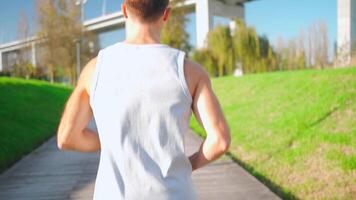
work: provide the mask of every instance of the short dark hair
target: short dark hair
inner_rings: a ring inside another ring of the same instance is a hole
[[[127,0],[123,1],[125,2],[127,9],[141,20],[144,22],[151,22],[156,20],[162,15],[164,11],[167,7],[169,3],[169,0]]]

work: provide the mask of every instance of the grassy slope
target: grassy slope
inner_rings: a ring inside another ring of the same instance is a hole
[[[253,174],[259,178],[282,197],[291,199],[295,198],[312,199],[326,198],[335,199],[348,199],[356,196],[356,68],[343,68],[345,69],[315,70],[270,73],[266,74],[250,75],[238,78],[229,76],[212,80],[213,88],[220,101],[231,129],[232,141],[230,152],[232,156]],[[191,122],[191,128],[204,137],[206,135],[204,131],[193,116]]]
[[[15,78],[0,77],[0,149],[0,172],[22,157],[21,156],[28,153],[55,133],[55,129],[58,125],[64,103],[71,91],[70,88],[56,84],[50,84],[44,81],[30,80]]]

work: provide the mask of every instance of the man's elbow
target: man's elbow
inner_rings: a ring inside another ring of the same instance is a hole
[[[223,137],[220,138],[219,142],[220,150],[225,153],[226,152],[229,150],[231,143],[231,137],[229,128],[227,128],[224,132]]]
[[[58,140],[57,143],[57,145],[58,149],[63,150],[69,150],[70,149],[70,145],[67,143],[69,142],[63,141]]]
[[[231,140],[230,137],[226,137],[222,139],[221,139],[220,143],[219,141],[221,151],[225,153],[226,152],[229,150],[231,144]]]
[[[72,150],[73,148],[70,142],[70,139],[68,137],[69,134],[61,133],[63,132],[58,132],[57,135],[57,147],[61,150]]]

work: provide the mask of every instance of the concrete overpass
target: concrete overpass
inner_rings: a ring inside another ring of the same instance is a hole
[[[208,32],[213,28],[213,16],[220,16],[232,19],[236,17],[244,19],[244,3],[254,0],[186,0],[183,4],[178,6],[183,6],[191,9],[192,12],[195,12],[196,16],[196,47],[199,48],[204,46],[206,37]],[[119,28],[125,28],[125,19],[121,11],[96,18],[90,20],[84,21],[83,25],[85,30],[89,31],[93,31],[98,33]],[[13,52],[13,59],[16,60],[16,51],[26,47],[31,47],[31,61],[34,66],[36,66],[36,45],[39,41],[35,36],[34,37],[28,38],[24,40],[20,40],[0,45],[0,72],[6,67],[11,67],[9,66],[4,66],[4,54],[7,54]]]

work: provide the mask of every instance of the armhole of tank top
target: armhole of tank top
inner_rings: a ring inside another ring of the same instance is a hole
[[[95,94],[95,92],[97,85],[100,71],[102,59],[102,51],[99,51],[97,58],[97,60],[95,68],[92,76],[92,80],[90,88],[90,105],[93,107],[94,98]]]
[[[178,53],[178,73],[179,77],[184,93],[188,99],[189,103],[193,102],[192,101],[192,98],[190,94],[189,88],[184,74],[184,64],[185,52],[179,50]]]

